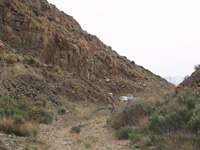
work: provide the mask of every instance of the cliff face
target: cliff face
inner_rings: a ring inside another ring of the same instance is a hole
[[[165,80],[153,74],[147,70],[126,59],[125,57],[120,56],[108,46],[107,46],[96,37],[89,34],[80,27],[79,23],[70,16],[58,10],[55,6],[50,4],[45,0],[0,0],[0,23],[1,27],[0,32],[0,39],[18,51],[20,55],[28,55],[38,59],[43,63],[48,65],[59,66],[63,72],[73,73],[85,79],[102,88],[107,92],[122,93],[129,93],[151,95],[157,97],[173,91],[174,87]]]

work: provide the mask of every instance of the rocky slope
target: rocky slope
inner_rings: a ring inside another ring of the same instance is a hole
[[[178,93],[183,92],[188,92],[186,91],[190,92],[191,95],[197,95],[195,94],[199,93],[200,89],[200,67],[198,66],[197,66],[195,71],[187,78],[180,84],[179,85],[176,89],[176,90]],[[191,91],[188,91],[189,90]]]
[[[76,100],[89,100],[96,101],[106,99],[101,93],[113,92],[117,96],[124,94],[132,93],[138,96],[145,96],[157,98],[160,98],[174,90],[174,86],[169,83],[160,77],[155,75],[142,67],[137,65],[124,57],[120,56],[108,46],[107,46],[95,36],[89,34],[81,28],[78,22],[68,15],[58,10],[54,5],[50,4],[45,0],[0,0],[0,40],[14,49],[15,53],[23,59],[27,56],[30,58],[36,58],[42,65],[37,70],[45,81],[47,89],[43,88],[43,97],[49,99],[51,99],[56,92],[63,92],[59,96],[65,97],[66,95],[72,99],[77,96]],[[21,88],[21,93],[26,96],[37,99],[38,94],[35,88],[35,84],[43,83],[38,80],[31,77],[21,78],[17,76],[13,79],[17,84],[16,88],[11,87],[9,79],[3,79],[6,81],[2,81],[2,89],[7,91],[7,93],[13,93],[14,98],[21,97],[18,93],[20,93],[20,88],[23,85],[27,85],[27,89]],[[49,70],[56,70],[56,68],[60,68],[60,82],[52,85],[48,81],[47,75]],[[24,61],[22,62],[17,62],[18,65],[12,68],[14,69],[22,67],[21,70],[25,70],[30,73],[35,74],[36,70],[30,71],[32,67],[30,63],[29,70],[22,65]],[[67,85],[64,89],[64,86],[58,87],[66,83],[63,81],[67,81]],[[47,65],[45,75],[45,69],[41,67],[42,66]],[[68,76],[73,75],[74,80]],[[75,89],[71,84],[77,85]],[[10,66],[5,64],[4,68]],[[17,93],[15,89],[19,90]],[[58,100],[59,98],[52,98]],[[49,93],[49,88],[51,92]]]

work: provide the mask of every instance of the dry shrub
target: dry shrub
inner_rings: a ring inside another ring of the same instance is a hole
[[[1,118],[0,125],[0,131],[5,133],[8,134],[13,134],[19,136],[30,136],[30,131],[29,133],[28,126],[25,124],[14,124],[12,119],[10,118],[3,118],[2,120]]]
[[[142,129],[146,128],[148,123],[149,123],[149,116],[145,116],[141,118],[138,123],[139,127]]]
[[[4,143],[2,139],[0,137],[0,150],[7,150],[7,148],[6,148]]]
[[[139,104],[137,104],[137,105],[126,108],[121,112],[110,117],[112,118],[109,118],[108,123],[111,124],[114,129],[118,129],[124,126],[130,125],[130,126],[134,125],[138,125],[140,120],[144,117],[147,116],[146,110],[145,109],[143,105]]]
[[[73,141],[75,141],[75,143],[82,143],[83,141],[83,140],[80,136],[80,135],[75,134],[77,135],[73,136]]]
[[[93,115],[94,109],[92,108],[77,108],[77,111],[76,116],[81,119],[86,120],[91,119]]]
[[[163,134],[165,141],[165,143],[163,143],[164,148],[168,150],[173,150],[177,149],[178,150],[178,149],[183,150],[181,149],[188,150],[199,150],[199,145],[200,147],[198,140],[199,142],[199,137],[195,135],[190,134],[192,135],[176,134],[165,134],[164,136]]]
[[[14,63],[18,62],[18,57],[13,55],[10,55],[5,59],[8,64],[16,64]]]

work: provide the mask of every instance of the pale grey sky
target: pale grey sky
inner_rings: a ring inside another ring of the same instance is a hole
[[[194,70],[194,66],[200,63],[200,1],[198,0],[64,0],[47,0],[51,3],[56,5],[61,10],[74,17],[80,24],[82,28],[90,33],[95,35],[101,39],[105,44],[110,46],[121,55],[126,57],[131,60],[135,60],[136,64],[141,65],[156,74],[162,76],[181,76],[190,75]]]

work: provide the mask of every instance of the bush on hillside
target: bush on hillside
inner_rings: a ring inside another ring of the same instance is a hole
[[[14,124],[22,124],[26,123],[25,119],[20,115],[16,114],[12,117],[13,119]]]
[[[149,130],[154,132],[157,133],[163,130],[164,129],[165,119],[162,115],[159,115],[156,114],[152,115],[149,122],[148,127]]]
[[[126,108],[121,112],[113,116],[108,120],[114,129],[119,129],[124,126],[131,125],[129,126],[133,125],[137,125],[138,124],[140,119],[145,116],[147,115],[146,111],[143,105],[139,104]]]
[[[179,103],[184,104],[185,102],[184,97],[180,94],[178,94],[178,98],[177,99]]]
[[[132,145],[140,141],[141,140],[141,136],[135,133],[129,133],[128,136],[129,139],[131,144]]]
[[[1,119],[0,124],[0,131],[7,134],[13,134],[17,136],[30,136],[30,132],[26,124],[14,124],[12,119],[10,118],[5,118],[7,119],[3,118],[5,119]]]
[[[77,126],[73,126],[70,131],[70,133],[80,133],[81,132],[81,128]]]
[[[49,113],[51,112],[49,112],[44,109],[39,109],[40,118],[39,122],[44,124],[48,124],[52,122],[53,118],[51,114]]]
[[[53,21],[55,21],[55,18],[52,16],[48,16],[47,19],[52,22]]]
[[[40,100],[39,100],[35,102],[35,106],[37,106],[41,107],[42,106],[44,102]]]
[[[193,114],[193,112],[188,110],[186,107],[182,107],[178,109],[178,113],[179,115],[185,123],[189,122],[189,121],[191,118]]]
[[[130,134],[133,133],[133,128],[129,126],[125,126],[121,128],[117,134],[117,138],[120,139],[128,139]]]
[[[198,66],[197,64],[194,68],[196,71],[200,69],[200,63]]]
[[[36,16],[39,16],[38,10],[34,9],[32,10],[34,14],[35,13]]]
[[[61,115],[65,114],[66,113],[66,109],[64,108],[58,108],[58,114]]]
[[[192,131],[199,131],[200,127],[200,115],[194,115],[191,119],[189,123],[190,125],[190,127]]]
[[[186,99],[186,102],[188,110],[194,109],[196,104],[196,98],[194,97],[190,97]]]
[[[176,130],[180,128],[182,124],[182,118],[179,116],[180,115],[175,112],[174,112],[170,114],[168,114],[168,115],[164,117],[164,124],[163,128],[164,130],[169,129],[171,129]]]

